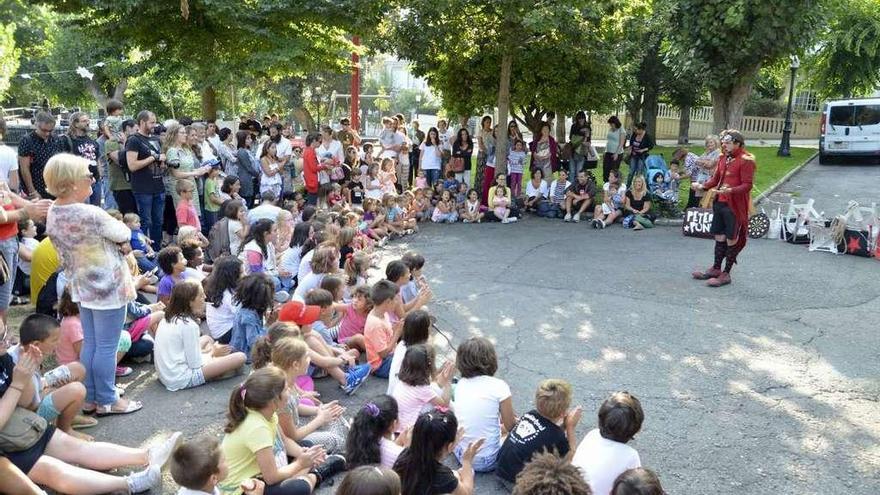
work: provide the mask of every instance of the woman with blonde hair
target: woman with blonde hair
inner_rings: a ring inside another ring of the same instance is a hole
[[[114,218],[101,208],[86,203],[92,192],[93,177],[88,168],[88,160],[68,154],[59,154],[50,159],[43,173],[49,192],[57,197],[47,216],[46,231],[59,255],[72,297],[80,306],[80,316],[83,328],[83,343],[79,359],[86,369],[86,410],[96,411],[99,415],[126,414],[139,410],[143,405],[139,402],[118,397],[115,386],[116,351],[125,320],[127,304],[137,296],[130,270],[123,256],[130,251],[131,230],[121,221]]]
[[[645,180],[643,175],[638,174],[633,178],[632,187],[625,192],[624,212],[625,216],[623,222],[624,228],[632,228],[636,231],[654,227],[649,213],[652,206]]]
[[[190,182],[194,190],[197,190],[196,178],[205,175],[211,167],[196,167],[197,159],[190,145],[196,138],[196,130],[174,122],[168,128],[163,146],[166,157],[166,162],[169,170],[169,174],[166,181],[166,193],[170,195],[176,208],[180,198],[177,192],[177,182],[184,180]],[[199,195],[194,193],[192,201],[196,212],[200,211]]]
[[[705,142],[705,152],[695,160],[692,167],[686,169],[690,176],[692,183],[702,183],[708,180],[713,176],[719,160],[720,155],[721,145],[719,136],[713,134],[706,137]],[[704,195],[704,191],[691,189],[688,203],[688,207],[694,207],[699,205],[700,199]]]

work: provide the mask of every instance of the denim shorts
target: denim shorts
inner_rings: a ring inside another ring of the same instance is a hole
[[[49,422],[53,422],[61,413],[55,408],[52,394],[49,394],[43,398],[39,405],[37,410],[37,414],[41,417],[45,419]]]

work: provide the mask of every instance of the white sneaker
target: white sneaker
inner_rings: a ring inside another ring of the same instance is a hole
[[[509,219],[507,218],[505,218],[501,220],[502,225],[503,224],[505,224],[509,223]]]
[[[508,223],[514,223],[518,221],[518,218],[516,217],[508,217]]]
[[[149,463],[151,467],[156,467],[160,470],[162,469],[169,459],[179,443],[182,433],[180,432],[174,432],[164,441],[149,448]]]
[[[470,223],[472,222],[468,219],[463,219],[462,222],[465,223]]]
[[[572,218],[571,214],[567,212],[564,218],[564,222],[570,222]]]
[[[130,493],[142,493],[150,490],[161,482],[161,473],[159,467],[155,466],[151,466],[142,471],[131,473],[125,477]]]
[[[578,223],[580,222],[580,213],[576,213],[573,218],[573,222]]]

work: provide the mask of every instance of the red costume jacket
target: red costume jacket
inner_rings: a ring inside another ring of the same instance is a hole
[[[704,189],[726,186],[730,187],[730,193],[717,195],[716,199],[729,204],[736,218],[737,245],[742,249],[748,237],[749,211],[751,202],[750,193],[752,188],[756,165],[753,156],[742,148],[738,148],[729,156],[721,155],[714,176],[703,184]]]

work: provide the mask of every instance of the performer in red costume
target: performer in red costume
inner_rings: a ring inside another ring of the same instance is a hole
[[[754,157],[744,149],[744,138],[740,132],[731,130],[724,134],[722,140],[723,154],[712,178],[702,184],[694,183],[691,187],[696,190],[708,190],[715,188],[716,196],[713,208],[713,219],[710,232],[716,237],[714,266],[704,272],[697,271],[692,274],[693,278],[700,280],[708,280],[707,285],[715,288],[731,283],[730,271],[737,260],[737,256],[744,247],[748,237],[750,197],[756,166]],[[726,261],[723,272],[721,266],[726,257]]]

